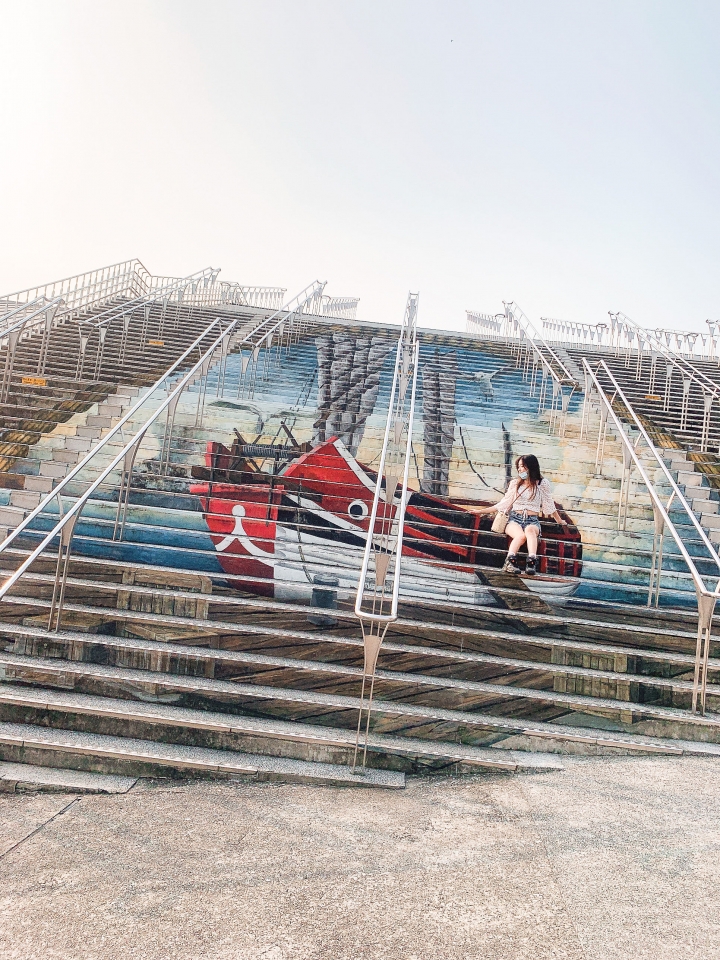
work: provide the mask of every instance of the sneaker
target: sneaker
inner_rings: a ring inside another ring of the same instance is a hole
[[[515,556],[508,555],[508,556],[502,569],[502,573],[515,574],[519,574],[520,570],[517,564]]]
[[[534,576],[537,572],[536,567],[536,556],[530,556],[527,558],[525,571],[526,575]]]

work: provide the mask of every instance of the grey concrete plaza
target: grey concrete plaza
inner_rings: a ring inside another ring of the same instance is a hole
[[[626,960],[720,958],[720,882],[719,769],[716,761],[701,759],[567,758],[565,772],[522,777],[493,775],[468,779],[410,780],[405,791],[360,791],[276,784],[140,782],[127,794],[105,796],[0,794],[0,956],[5,960],[120,960],[215,958],[225,960],[381,960],[465,960],[469,958]]]

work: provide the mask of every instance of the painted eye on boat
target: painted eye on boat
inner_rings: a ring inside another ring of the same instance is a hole
[[[350,517],[356,520],[361,520],[368,516],[369,511],[365,502],[361,500],[354,500],[349,504],[348,513]]]

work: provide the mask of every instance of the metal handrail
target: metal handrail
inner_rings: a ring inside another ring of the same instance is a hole
[[[111,306],[82,322],[99,328],[116,318],[110,314],[117,314],[118,317],[148,303],[153,303],[181,289],[194,281],[201,280],[206,276],[211,276],[215,272],[211,266],[183,278],[169,279],[166,285],[159,288],[155,288],[146,294],[137,297],[132,300]]]
[[[518,328],[523,331],[525,338],[529,339],[537,353],[544,356],[537,346],[537,340],[542,344],[563,372],[564,377],[556,377],[559,381],[577,388],[579,385],[576,378],[571,374],[563,362],[556,354],[540,334],[524,312],[514,301],[503,302],[508,317],[512,319]]]
[[[24,298],[26,303],[34,296],[45,296],[51,299],[61,296],[72,299],[72,294],[80,294],[89,288],[94,288],[112,281],[129,278],[149,289],[150,273],[139,260],[135,258],[89,271],[83,274],[75,275],[5,295],[0,300],[15,301],[19,302]]]
[[[704,372],[699,370],[686,358],[681,355],[675,356],[652,330],[642,327],[621,312],[611,313],[610,317],[616,324],[628,326],[641,338],[650,344],[669,362],[682,371],[687,371],[692,379],[705,391],[709,390],[715,395],[720,395],[720,385],[707,376]]]
[[[54,306],[58,307],[65,302],[59,297],[53,300],[47,301],[41,306],[28,315],[23,317],[10,327],[0,331],[0,343],[17,331],[23,330],[27,323],[40,315],[44,315]]]
[[[356,597],[355,614],[359,619],[385,623],[397,618],[402,547],[408,484],[419,348],[416,328],[418,296],[411,294],[408,299],[405,318],[398,344],[386,423],[366,541]],[[381,539],[395,539],[395,566],[390,603],[390,614],[381,613],[387,597],[384,592],[385,575],[379,576],[377,568],[378,557],[384,556],[375,550],[375,536],[380,500],[392,511],[397,489],[390,491],[390,484],[397,483],[398,476],[390,480],[384,476],[386,461],[391,442],[391,429],[395,447],[399,448],[402,433],[406,434],[405,450],[402,456],[403,462],[402,497],[395,518],[381,517]],[[374,597],[372,611],[363,610],[366,579],[371,555],[376,559],[376,589],[379,580],[383,587],[380,598]],[[382,532],[390,523],[397,528],[397,534],[391,536]],[[411,387],[408,415],[404,415],[408,385]],[[381,489],[385,481],[385,494]]]
[[[231,323],[183,376],[177,385],[116,456],[66,512],[62,512],[62,503],[58,497],[57,488],[43,501],[43,506],[57,496],[62,517],[0,588],[1,601],[56,536],[60,535],[60,544],[58,552],[58,561],[48,627],[51,630],[56,609],[58,613],[55,629],[59,628],[69,563],[70,547],[75,523],[81,511],[94,492],[126,456],[135,450],[154,421],[177,400],[186,386],[209,359],[217,348],[229,335],[240,321],[239,317]],[[7,544],[7,539],[0,547],[4,549]],[[91,454],[98,452],[96,447]],[[40,511],[36,508],[34,516]]]
[[[467,329],[472,332],[472,326],[489,328],[490,336],[515,340],[518,344],[517,365],[521,365],[521,351],[523,347],[526,351],[523,378],[530,376],[530,393],[534,395],[538,367],[543,371],[539,392],[538,416],[543,409],[547,396],[547,387],[548,379],[552,384],[552,396],[550,410],[550,429],[552,430],[556,412],[560,414],[559,432],[562,436],[564,432],[566,415],[572,395],[579,386],[577,379],[570,373],[563,362],[548,345],[518,305],[511,301],[504,303],[504,313],[492,316],[467,310]],[[563,372],[564,376],[560,376],[553,365],[537,344],[538,339]],[[533,357],[532,372],[529,371],[529,359],[531,352]],[[556,411],[555,405],[558,397],[560,401],[560,410]]]
[[[631,465],[635,466],[645,485],[653,507],[655,525],[648,605],[652,605],[654,595],[656,607],[659,599],[665,529],[669,531],[690,573],[696,593],[698,606],[698,623],[692,701],[692,713],[696,712],[699,697],[702,714],[705,714],[707,677],[713,614],[720,592],[720,578],[713,590],[708,590],[680,535],[671,520],[668,511],[677,495],[689,516],[694,514],[673,482],[673,491],[665,506],[662,501],[637,454],[636,444],[631,443],[609,399],[588,362],[582,358],[586,376],[593,385],[602,404],[601,423],[598,441],[598,461],[609,419],[611,421],[622,444],[623,454],[623,468],[619,513],[619,522],[623,514],[623,493],[625,497],[624,516],[626,520]],[[713,557],[717,560],[717,554],[712,550]]]
[[[46,297],[37,297],[28,303],[19,305],[14,309],[0,316],[0,324],[4,323],[20,313],[23,313],[32,307],[42,304],[49,303]],[[6,327],[4,330],[0,328],[0,336],[4,336],[8,331]]]
[[[405,516],[409,494],[408,482],[411,456],[419,351],[419,340],[417,334],[418,294],[409,293],[397,350],[383,441],[356,596],[355,614],[360,621],[363,636],[364,662],[360,704],[352,769],[356,770],[363,715],[366,710],[366,718],[362,769],[365,769],[376,667],[379,651],[390,623],[397,619],[398,610]],[[369,610],[364,607],[367,577],[371,554],[374,558],[375,576]],[[391,588],[389,594],[386,587],[389,565],[394,556],[394,569]],[[366,709],[365,691],[368,680],[371,685]],[[386,471],[389,456],[394,472]],[[378,518],[381,500],[383,504],[382,516]],[[402,462],[402,481],[398,474]],[[375,528],[380,519],[379,535]],[[401,499],[396,507],[397,496]],[[389,612],[385,611],[389,601]],[[405,438],[402,450],[403,433]]]
[[[125,424],[134,417],[137,412],[165,383],[167,379],[178,367],[200,344],[205,337],[220,323],[220,319],[214,319],[206,328],[181,355],[160,377],[120,420],[54,488],[41,502],[0,544],[0,554],[19,536],[46,507],[52,500],[59,496],[65,487],[82,471],[101,449],[105,447],[114,437],[117,433],[121,433]]]
[[[146,393],[121,419],[118,423],[73,469],[9,535],[0,545],[0,554],[10,545],[47,506],[54,499],[59,497],[65,487],[123,427],[187,357],[201,342],[215,326],[222,322],[217,317]],[[288,311],[284,310],[265,318],[243,337],[238,343],[253,342],[252,338],[259,332],[263,332],[258,343],[269,338],[287,318]],[[181,393],[176,388],[143,425],[115,459],[112,466],[101,475],[100,482],[145,433],[157,417],[158,411],[166,410],[169,400]],[[0,601],[9,590],[54,536],[64,529],[65,523],[61,520],[22,566],[20,573],[16,572],[0,589]],[[290,301],[287,306],[299,310],[307,302],[321,295],[325,284],[316,281]],[[214,344],[191,369],[191,373],[203,367],[219,344],[225,340],[242,318],[237,318],[231,322]],[[97,479],[78,501],[84,505],[90,494],[98,487]],[[189,382],[187,373],[181,380],[182,388]],[[284,314],[273,323],[270,329],[263,329],[280,314]],[[223,359],[227,354],[227,350],[223,350]]]
[[[616,394],[623,404],[631,417],[635,426],[647,445],[653,457],[662,470],[668,483],[673,489],[676,499],[681,503],[702,541],[720,570],[720,557],[704,530],[695,513],[677,484],[665,461],[658,451],[628,399],[604,360],[600,360],[598,364],[612,383]],[[587,367],[587,360],[583,357],[583,364]]]

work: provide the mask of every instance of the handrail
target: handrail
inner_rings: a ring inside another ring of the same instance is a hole
[[[156,288],[145,294],[119,304],[115,304],[107,308],[99,314],[96,314],[82,322],[98,328],[110,323],[115,317],[110,315],[116,313],[118,317],[149,302],[153,303],[161,299],[167,294],[171,294],[197,280],[201,280],[206,276],[211,276],[214,272],[213,267],[207,267],[183,278],[172,279],[164,286]]]
[[[365,769],[375,674],[379,651],[390,623],[397,619],[398,610],[405,516],[409,494],[408,482],[411,454],[419,352],[417,321],[419,295],[409,293],[397,350],[384,435],[355,601],[355,615],[360,621],[363,636],[364,662],[360,706],[352,768],[355,773],[364,710],[366,683],[370,681],[362,767]],[[375,574],[369,609],[365,607],[366,582],[371,554],[374,558]],[[387,592],[387,576],[392,558],[395,558],[391,590]]]
[[[539,340],[563,372],[564,376],[556,378],[575,387],[579,386],[577,380],[568,370],[564,363],[551,348],[540,334],[521,308],[514,301],[503,302],[507,315],[512,318],[516,325],[531,342],[541,357],[542,353],[535,342]]]
[[[662,342],[653,331],[642,327],[621,312],[609,313],[611,319],[620,326],[625,325],[634,331],[636,336],[643,339],[654,347],[669,362],[682,371],[687,371],[692,379],[705,391],[709,391],[715,395],[720,395],[720,385],[707,376],[704,372],[699,370],[686,358],[681,355],[676,357]]]
[[[215,319],[206,328],[181,355],[160,377],[120,420],[54,488],[0,544],[0,554],[15,540],[46,507],[87,465],[103,447],[109,443],[117,433],[122,432],[123,427],[164,383],[167,379],[188,356],[199,346],[202,341],[221,320]],[[0,589],[0,598],[4,595]]]
[[[671,477],[672,493],[665,507],[637,454],[636,445],[631,443],[612,405],[586,358],[582,359],[587,380],[592,383],[602,404],[600,433],[598,439],[598,464],[608,420],[612,422],[623,449],[623,472],[619,511],[619,522],[623,515],[623,493],[625,498],[624,515],[626,520],[629,495],[630,468],[634,464],[645,485],[653,507],[655,523],[648,603],[650,607],[654,594],[656,607],[659,599],[665,529],[669,531],[690,573],[696,593],[698,605],[698,632],[697,636],[692,701],[692,713],[696,712],[699,696],[702,714],[705,714],[707,676],[713,613],[720,593],[720,578],[712,591],[706,587],[704,581],[668,513],[669,508],[677,497],[697,528],[696,517]],[[711,546],[711,554],[718,563],[716,551]],[[638,438],[648,436],[643,430]],[[618,387],[619,395],[624,396]],[[708,539],[703,535],[704,542]]]
[[[540,317],[543,328],[551,334],[550,338],[558,342],[575,342],[581,345],[587,344],[588,335],[593,342],[597,336],[598,346],[602,346],[602,339],[608,329],[608,325],[603,323],[591,324],[560,320],[555,318]]]
[[[139,260],[135,258],[95,269],[79,275],[75,275],[2,296],[0,300],[19,300],[24,296],[28,302],[32,293],[38,296],[48,296],[41,292],[50,289],[50,300],[59,295],[80,293],[88,287],[96,287],[104,283],[122,278],[130,277],[137,282],[142,283],[149,288],[150,273]],[[58,286],[60,290],[56,293]]]
[[[663,338],[668,351],[680,357],[684,357],[683,349],[687,351],[687,358],[702,358],[713,359],[717,350],[716,338],[720,333],[720,321],[707,320],[708,332],[700,331],[680,330],[658,327],[651,330],[639,326],[624,315],[610,312],[611,324],[601,322],[594,324],[569,321],[548,317],[540,318],[550,340],[563,343],[573,343],[582,346],[587,345],[588,336],[592,342],[597,337],[598,345],[611,349],[613,339],[617,350],[621,348],[620,338],[623,333],[628,341],[623,346],[629,347],[635,336],[628,337],[622,322],[618,323],[618,317],[629,320],[628,329],[640,330],[644,334],[652,332],[655,340],[662,344]],[[677,351],[672,350],[670,345],[673,338],[677,345]],[[696,344],[700,344],[699,357],[695,353]],[[603,340],[607,333],[609,342],[604,345]]]
[[[48,302],[47,298],[41,296],[34,299],[28,303],[20,305],[14,309],[0,316],[0,324],[10,320],[12,317],[24,312],[33,307],[39,304]],[[4,330],[0,328],[0,336],[4,336],[8,331],[6,327]]]
[[[511,339],[518,342],[517,365],[521,367],[521,349],[525,348],[525,360],[523,370],[523,379],[530,377],[530,395],[534,396],[538,366],[543,371],[539,392],[538,416],[543,409],[547,395],[548,378],[552,384],[552,395],[550,409],[550,430],[554,427],[555,414],[559,412],[559,434],[563,435],[569,402],[574,392],[579,386],[577,379],[568,371],[565,365],[550,348],[518,305],[511,301],[504,303],[504,313],[493,316],[473,311],[466,311],[466,330],[473,333],[478,328],[483,329],[491,337]],[[536,342],[536,338],[540,340],[566,376],[561,377]],[[533,356],[532,371],[528,370],[530,352]],[[559,398],[561,407],[556,411],[555,402]]]
[[[598,364],[612,383],[616,394],[622,402],[632,419],[636,428],[646,443],[653,457],[664,473],[667,482],[673,489],[676,499],[681,503],[697,532],[718,567],[720,573],[720,557],[701,525],[695,513],[677,484],[665,461],[658,451],[628,399],[604,360],[600,360]],[[587,365],[586,358],[583,358],[583,364]]]
[[[65,302],[59,297],[52,300],[48,301],[28,315],[23,317],[10,327],[0,331],[0,343],[17,331],[22,330],[29,321],[34,319],[42,314],[46,314],[53,306],[58,307]],[[54,313],[53,318],[58,315]]]
[[[62,512],[62,504],[58,497],[58,502],[62,513],[61,518],[39,544],[0,587],[0,600],[2,600],[55,537],[60,533],[61,541],[58,556],[58,566],[48,628],[52,628],[52,623],[57,603],[61,613],[68,567],[69,551],[75,521],[92,494],[117,466],[140,442],[151,425],[177,398],[191,380],[240,321],[239,317],[231,323],[183,376],[177,385],[134,435],[81,496],[77,498],[67,512]],[[58,496],[59,486],[46,497],[41,506],[45,505],[52,499]],[[64,572],[60,581],[58,578],[60,573],[61,559],[64,560]],[[0,550],[4,549],[10,538],[0,545]],[[39,507],[32,512],[35,516],[41,511]],[[59,584],[62,584],[59,597],[57,596]],[[59,629],[59,616],[55,629]],[[63,547],[68,552],[63,556]],[[95,453],[99,447],[90,452]]]
[[[53,499],[58,498],[66,486],[123,427],[187,357],[202,341],[215,326],[222,322],[217,317],[157,381],[143,397],[139,399],[110,432],[95,445],[81,461],[0,544],[0,554],[10,545],[47,506]],[[65,528],[62,520],[22,566],[21,573],[10,578],[12,582],[8,581],[0,587],[0,601],[9,590],[54,536]],[[273,332],[286,320],[287,312],[283,310],[265,318],[243,337],[239,343],[251,342],[254,335],[280,314],[284,314],[268,330],[264,330],[259,343],[272,336]],[[316,281],[291,300],[287,306],[295,305],[294,309],[299,310],[308,301],[321,294],[325,284]],[[210,350],[206,351],[192,369],[194,371],[200,368],[220,342],[224,340],[242,318],[237,318],[226,328]],[[144,434],[156,417],[157,411],[143,425],[132,440],[125,447],[121,455],[112,462],[115,466],[122,457]],[[83,505],[97,486],[96,480],[79,499]],[[181,381],[184,387],[188,381],[187,374]],[[164,410],[167,405],[167,399],[159,409]],[[176,390],[170,396],[180,395]],[[110,470],[102,474],[103,479]]]

